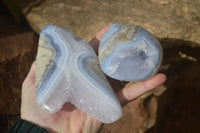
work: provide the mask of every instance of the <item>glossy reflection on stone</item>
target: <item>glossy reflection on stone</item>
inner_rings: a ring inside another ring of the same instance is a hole
[[[89,115],[96,118],[100,121],[104,123],[109,123],[113,122],[117,120],[121,117],[122,113],[120,104],[106,78],[99,66],[99,62],[97,57],[90,45],[82,39],[75,37],[72,32],[64,28],[58,26],[52,25],[48,25],[41,31],[40,37],[37,57],[36,76],[36,91],[37,101],[39,105],[42,109],[51,113],[54,113],[61,109],[65,102],[70,102],[80,109],[87,113]]]
[[[160,44],[157,39],[146,30],[141,27],[135,25],[127,24],[115,24],[110,26],[104,34],[101,40],[99,48],[99,59],[101,68],[105,74],[115,79],[126,81],[138,81],[147,79],[154,75],[157,71],[162,61],[162,48]]]

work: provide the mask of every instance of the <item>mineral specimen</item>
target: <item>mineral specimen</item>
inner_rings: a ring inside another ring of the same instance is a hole
[[[104,34],[101,40],[99,48],[99,59],[101,68],[105,74],[115,79],[126,81],[136,81],[148,79],[156,73],[161,63],[162,59],[162,48],[160,44],[157,39],[146,30],[141,27],[135,25],[127,24],[115,24],[110,26]]]
[[[85,112],[89,115],[96,118],[100,121],[104,123],[111,123],[117,120],[121,117],[122,113],[121,106],[116,96],[99,66],[99,62],[97,57],[95,53],[88,43],[82,39],[75,37],[72,32],[64,28],[58,26],[52,25],[48,25],[41,31],[40,37],[36,64],[36,93],[37,101],[40,107],[44,110],[50,113],[54,113],[61,109],[63,104],[66,102],[69,102],[73,104],[78,108]]]

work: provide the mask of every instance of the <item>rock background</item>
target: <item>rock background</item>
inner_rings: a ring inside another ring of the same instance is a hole
[[[73,31],[76,35],[89,41],[94,37],[97,32],[108,24],[117,23],[128,23],[140,25],[145,28],[158,37],[164,48],[164,60],[160,70],[168,76],[168,80],[166,84],[128,104],[123,110],[124,114],[122,118],[115,123],[109,125],[105,125],[100,133],[141,133],[145,132],[150,133],[175,133],[179,132],[184,133],[192,133],[200,132],[200,108],[198,105],[200,94],[200,32],[200,0],[121,0],[64,0],[29,0],[25,1],[21,0],[16,0],[20,6],[29,24],[35,32],[39,33],[44,26],[48,24],[56,24],[67,28]],[[12,124],[12,120],[19,118],[19,113],[21,86],[23,80],[27,73],[36,53],[37,45],[37,39],[36,35],[29,31],[22,29],[17,25],[14,30],[6,27],[0,35],[0,65],[0,89],[2,93],[0,101],[0,115],[3,125],[1,128],[6,127],[5,120]],[[13,96],[8,101],[7,96]]]
[[[67,28],[71,30],[78,36],[85,39],[85,40],[90,41],[95,34],[102,28],[107,25],[113,23],[130,23],[142,26],[148,30],[156,36],[160,38],[172,38],[177,39],[186,40],[198,43],[200,42],[200,13],[200,0],[134,0],[70,0],[32,0],[31,3],[24,4],[24,2],[20,4],[23,9],[25,16],[33,29],[38,33],[39,33],[44,26],[48,24],[56,24]]]
[[[36,52],[37,50],[38,36],[33,32],[31,30],[27,25],[23,24],[19,24],[15,22],[15,21],[6,10],[7,9],[1,9],[4,8],[0,6],[1,7],[0,14],[0,45],[0,131],[1,133],[5,133],[16,120],[20,118],[21,91],[22,82],[26,76],[35,57]]]
[[[159,97],[157,114],[156,123],[153,128],[147,131],[147,133],[177,133],[177,132],[184,133],[195,133],[200,131],[199,122],[200,124],[200,107],[198,104],[200,93],[200,83],[199,85],[200,77],[200,55],[199,51],[200,49],[199,44],[188,41],[169,39],[160,39],[160,41],[164,47],[164,53],[163,72],[167,74],[169,80],[166,82],[167,90]]]

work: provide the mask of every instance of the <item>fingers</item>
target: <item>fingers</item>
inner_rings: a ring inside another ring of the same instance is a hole
[[[139,82],[123,89],[119,91],[118,91],[117,95],[122,105],[124,105],[131,101],[132,101],[143,94],[157,87],[162,84],[166,81],[166,76],[163,74],[157,74],[157,75],[150,79],[142,82]],[[109,27],[111,25],[108,25],[102,29],[89,43],[92,47],[98,56],[98,49],[100,41],[103,35]]]
[[[120,90],[117,94],[118,97],[121,104],[124,105],[131,101],[132,101],[138,97],[151,90],[157,87],[165,82],[167,78],[164,74],[160,73],[161,74],[158,74],[152,78],[145,81],[139,82],[124,88],[125,89]]]
[[[98,53],[98,49],[100,41],[103,35],[110,25],[109,25],[105,27],[99,32],[97,34],[89,43],[92,47],[96,53],[97,55]]]
[[[23,83],[23,87],[24,86],[28,84],[35,84],[35,73],[36,61],[34,61],[28,74]]]
[[[94,50],[97,55],[98,55],[98,47],[100,42],[95,36],[89,43]]]
[[[100,41],[103,35],[110,26],[111,25],[108,25],[104,27],[101,31],[97,33],[96,38]]]

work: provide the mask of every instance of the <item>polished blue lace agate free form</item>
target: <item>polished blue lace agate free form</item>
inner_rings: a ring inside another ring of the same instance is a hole
[[[50,113],[55,113],[61,109],[65,102],[69,102],[89,115],[96,118],[100,121],[104,123],[111,123],[117,120],[121,117],[122,113],[121,106],[115,94],[102,71],[100,68],[98,59],[95,53],[92,48],[87,42],[82,39],[75,37],[72,32],[64,28],[58,26],[52,25],[47,25],[42,31],[40,35],[38,51],[37,55],[36,68],[36,95],[37,101],[40,107],[44,110]]]
[[[138,81],[145,80],[153,76],[157,71],[161,63],[162,59],[162,48],[160,44],[156,38],[153,35],[143,28],[135,25],[129,24],[115,24],[110,26],[104,34],[101,40],[99,48],[99,59],[101,68],[105,74],[115,79],[126,81]]]

